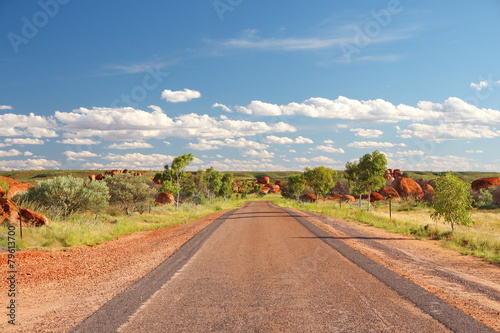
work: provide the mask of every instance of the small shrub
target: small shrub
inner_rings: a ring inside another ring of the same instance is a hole
[[[478,209],[483,210],[492,210],[500,208],[500,207],[496,205],[491,203],[492,204],[487,204],[479,206]]]
[[[471,191],[471,193],[473,200],[473,205],[476,207],[491,205],[493,204],[493,194],[494,188],[486,189],[483,188],[478,191]]]
[[[152,203],[156,190],[148,185],[152,182],[148,177],[135,176],[125,173],[127,174],[118,174],[114,176],[105,178],[105,183],[109,187],[110,201],[109,199],[110,204],[120,205],[122,208],[128,214],[137,209],[138,205]]]
[[[66,216],[74,212],[87,210],[94,212],[100,212],[108,206],[109,200],[109,192],[105,183],[99,182],[92,182],[85,187],[82,179],[70,176],[61,176],[52,179],[37,181],[37,187],[31,187],[27,192],[20,196],[21,204],[26,203],[30,203],[44,207],[50,214],[52,218],[59,215]]]

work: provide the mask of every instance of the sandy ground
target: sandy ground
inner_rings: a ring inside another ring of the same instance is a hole
[[[200,220],[160,230],[140,232],[94,247],[80,247],[65,251],[21,251],[16,253],[17,269],[17,327],[10,327],[4,314],[0,323],[0,331],[25,332],[65,332],[83,320],[105,303],[162,262],[199,231],[226,212],[222,211]],[[500,331],[500,267],[486,263],[480,259],[469,256],[463,256],[429,241],[421,241],[350,222],[319,216],[309,220],[352,247],[387,267],[408,278],[482,322]],[[0,257],[0,270],[2,277],[0,288],[2,309],[7,303],[5,274],[7,270],[6,252],[1,252]]]

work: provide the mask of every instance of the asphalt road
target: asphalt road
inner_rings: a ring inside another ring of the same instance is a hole
[[[72,331],[80,332],[316,332],[488,332],[488,329],[447,304],[443,304],[405,279],[390,273],[346,246],[332,243],[332,238],[319,232],[304,219],[295,217],[288,212],[264,202],[251,202],[242,209],[232,212],[214,223],[182,248],[177,257],[171,258],[160,267],[103,307]]]

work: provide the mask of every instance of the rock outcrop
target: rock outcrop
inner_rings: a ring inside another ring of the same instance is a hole
[[[7,177],[1,176],[0,175],[0,179],[1,179],[8,184],[8,190],[6,189],[1,189],[0,192],[2,192],[3,192],[3,195],[0,194],[0,196],[5,196],[8,198],[11,198],[18,194],[22,193],[26,191],[31,187],[36,186],[32,184],[25,182],[21,182]]]
[[[500,177],[490,177],[488,178],[483,178],[475,180],[472,182],[471,187],[474,191],[478,191],[481,189],[485,189],[491,187],[495,187],[500,186]]]
[[[316,202],[317,198],[315,194],[311,194],[309,193],[307,194],[303,194],[300,198],[301,201],[306,202]]]
[[[411,179],[407,177],[397,177],[395,181],[393,182],[393,186],[401,197],[405,198],[406,197],[413,197],[418,200],[424,198],[424,193],[421,187],[418,183]]]
[[[356,198],[354,196],[350,195],[343,195],[342,197],[344,202],[356,202]]]
[[[333,194],[333,195],[327,198],[327,200],[339,200],[343,199],[343,195],[339,194]]]
[[[15,202],[10,199],[2,198],[0,198],[0,224],[7,222],[8,223],[17,223],[19,219],[19,212],[16,206]]]
[[[260,184],[266,185],[270,184],[270,178],[266,176],[261,176],[257,178],[257,183]]]
[[[159,205],[170,204],[175,204],[175,198],[173,194],[169,192],[160,192],[162,193],[158,193],[155,198],[155,203]]]
[[[426,202],[431,202],[433,197],[434,189],[430,184],[423,184],[422,186],[421,184],[422,191],[423,189],[424,195],[423,200],[428,201]]]
[[[27,227],[39,227],[48,225],[50,221],[46,216],[42,214],[29,209],[22,209],[18,210],[15,202],[10,199],[0,198],[0,224],[6,223],[10,224],[14,224],[18,225],[20,220],[22,226]]]
[[[388,198],[399,198],[399,194],[395,188],[388,186],[383,186],[379,191],[379,192],[383,197]]]
[[[34,211],[30,209],[22,209],[18,212],[21,216],[22,221],[28,226],[37,227],[45,226],[49,224],[49,219],[44,215]]]

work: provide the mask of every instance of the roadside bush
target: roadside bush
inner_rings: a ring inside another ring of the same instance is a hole
[[[494,204],[484,204],[486,205],[482,205],[478,207],[478,209],[483,210],[492,210],[497,209],[500,207]]]
[[[151,179],[141,176],[135,176],[127,173],[125,174],[118,174],[112,177],[105,177],[105,183],[109,187],[110,201],[109,199],[110,204],[118,205],[122,207],[128,215],[133,211],[146,205],[150,204],[154,201],[154,197],[157,192],[152,186]]]
[[[88,210],[93,212],[97,212],[101,211],[107,207],[109,203],[109,192],[105,183],[95,181],[85,186],[82,179],[70,176],[62,176],[51,179],[37,182],[37,187],[32,187],[19,198],[22,202],[33,203],[43,207],[48,211],[52,219],[58,215],[67,216],[73,212]]]
[[[471,191],[471,192],[473,199],[473,203],[474,207],[479,207],[491,205],[493,204],[493,194],[494,188],[489,188],[491,189],[481,189],[478,191]]]

